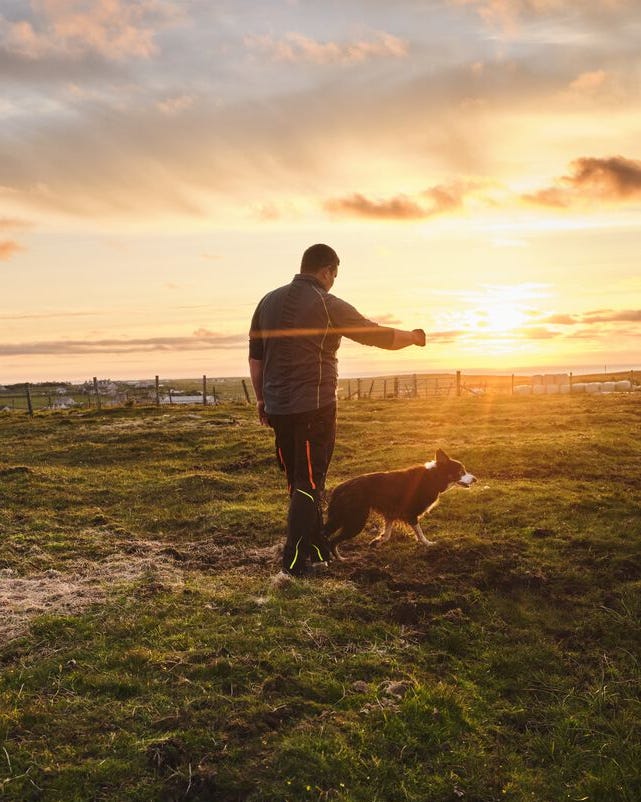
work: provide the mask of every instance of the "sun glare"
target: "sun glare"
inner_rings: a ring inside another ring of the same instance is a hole
[[[535,300],[547,296],[549,292],[545,285],[525,283],[514,285],[485,285],[475,291],[467,291],[457,294],[460,306],[446,314],[448,321],[443,321],[448,327],[461,332],[461,348],[469,353],[497,354],[503,354],[527,349],[531,345],[523,340],[522,332],[531,320],[533,307]]]
[[[498,303],[488,309],[487,314],[487,331],[492,332],[508,332],[520,328],[526,323],[527,317],[526,313],[521,309],[502,303]]]
[[[516,285],[486,285],[477,291],[457,293],[461,308],[452,311],[449,317],[449,324],[461,324],[470,331],[494,332],[501,333],[518,329],[528,322],[533,301],[547,295],[545,285],[535,284],[520,284]]]

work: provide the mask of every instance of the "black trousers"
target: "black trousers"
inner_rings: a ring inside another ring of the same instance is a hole
[[[277,460],[286,477],[290,499],[287,527],[287,537],[283,553],[283,571],[297,575],[303,572],[308,561],[315,562],[328,560],[331,555],[328,544],[321,531],[323,526],[321,503],[324,493],[326,476],[333,452],[336,432],[336,404],[334,403],[318,410],[290,415],[269,415],[269,422],[274,430]]]

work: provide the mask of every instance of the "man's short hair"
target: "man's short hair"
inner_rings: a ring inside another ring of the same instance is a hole
[[[309,247],[304,253],[301,262],[300,273],[315,273],[327,266],[338,267],[340,261],[335,251],[330,247],[324,244],[316,244]]]

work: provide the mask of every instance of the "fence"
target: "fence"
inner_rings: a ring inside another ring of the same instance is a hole
[[[24,383],[0,390],[0,411],[23,411],[32,415],[39,410],[86,408],[132,407],[142,405],[170,405],[187,404],[216,405],[222,403],[253,403],[253,395],[250,391],[249,379],[209,379],[204,375],[201,380],[161,380],[157,375],[154,380],[134,382],[113,382],[109,380],[99,380],[95,376],[92,381],[80,385],[48,383],[44,385]]]
[[[44,385],[21,384],[0,390],[0,411],[23,411],[33,415],[35,411],[46,409],[97,408],[149,405],[171,405],[186,404],[215,405],[223,403],[254,403],[255,397],[248,378],[223,378],[213,379],[203,376],[201,380],[161,380],[157,375],[154,380],[137,382],[116,382],[94,379],[81,385],[48,383]],[[520,395],[564,394],[568,393],[631,392],[639,388],[640,371],[631,371],[575,376],[571,373],[527,376],[508,375],[464,376],[462,372],[437,374],[403,374],[370,378],[340,379],[338,386],[338,398],[342,401],[426,398],[444,396],[481,396],[489,394]]]
[[[338,396],[341,400],[371,399],[426,398],[440,396],[480,396],[490,394],[524,395],[557,394],[587,392],[587,393],[633,391],[639,384],[640,372],[632,370],[611,373],[576,376],[572,373],[560,374],[539,374],[524,376],[514,374],[477,376],[463,374],[460,370],[453,374],[417,374],[343,380],[339,381]]]

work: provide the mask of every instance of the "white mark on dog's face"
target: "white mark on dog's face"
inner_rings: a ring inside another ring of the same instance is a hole
[[[425,462],[424,466],[428,471],[436,466],[436,462],[435,461]]]
[[[471,486],[476,480],[475,476],[469,473],[465,473],[458,481],[459,485],[467,487]]]

